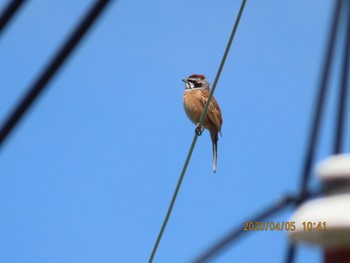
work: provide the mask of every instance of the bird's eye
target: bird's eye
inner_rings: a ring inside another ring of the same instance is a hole
[[[194,86],[198,88],[198,87],[202,87],[202,83],[198,82],[197,80],[192,79],[188,80],[188,81],[194,84]]]

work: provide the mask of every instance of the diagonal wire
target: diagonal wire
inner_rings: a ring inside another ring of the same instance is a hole
[[[300,195],[304,196],[307,191],[308,181],[310,177],[312,165],[314,161],[314,154],[316,150],[316,144],[319,136],[320,126],[322,116],[327,92],[327,86],[329,81],[329,77],[332,63],[332,59],[334,55],[336,38],[339,26],[339,21],[341,6],[341,0],[337,0],[335,4],[334,13],[332,20],[332,24],[330,30],[328,44],[326,53],[325,57],[324,66],[322,70],[317,100],[315,105],[312,125],[310,131],[308,145],[305,153],[303,166],[302,173],[301,188]]]
[[[223,250],[233,242],[243,235],[251,232],[249,231],[244,231],[244,227],[240,224],[239,224],[223,237],[212,246],[194,260],[193,263],[202,263],[207,262]],[[295,195],[287,195],[263,210],[259,213],[243,221],[246,222],[259,222],[263,221],[284,209],[290,205],[294,205],[300,203],[300,198],[299,193]],[[306,195],[307,199],[319,197],[324,194],[324,189],[320,189],[312,192],[308,192]],[[343,187],[343,184],[333,186],[336,187]]]
[[[330,34],[327,52],[323,70],[321,77],[319,93],[317,101],[315,105],[315,112],[313,124],[311,128],[308,147],[305,155],[302,178],[301,191],[295,196],[286,197],[279,202],[270,206],[254,218],[247,221],[261,221],[275,213],[283,209],[290,204],[298,204],[307,198],[314,197],[320,195],[320,192],[316,192],[312,194],[309,193],[307,187],[307,183],[310,173],[317,141],[321,117],[322,117],[322,112],[326,95],[328,81],[335,43],[335,38],[338,27],[338,19],[340,11],[340,3],[338,2],[335,8],[332,26]],[[210,259],[216,254],[226,247],[232,242],[241,236],[244,232],[242,226],[238,226],[213,246],[194,261],[196,263],[200,263],[205,262]],[[295,247],[290,245],[287,256],[287,263],[294,258]]]
[[[337,105],[338,105],[336,122],[335,129],[336,131],[334,135],[334,144],[333,153],[338,154],[342,152],[344,137],[346,114],[348,87],[349,62],[350,56],[350,6],[348,0],[346,3],[347,5],[345,9],[346,13],[345,19],[347,19],[346,23],[346,33],[345,38],[343,58],[342,65],[341,79],[340,88],[338,96],[338,101]]]
[[[28,91],[23,98],[18,104],[11,114],[9,115],[4,124],[0,129],[0,150],[4,142],[15,126],[20,120],[40,94],[45,88],[50,80],[73,50],[85,34],[102,11],[106,5],[106,4],[110,2],[109,0],[97,0],[93,5],[81,22],[78,25],[71,35],[58,52],[49,63],[45,69],[42,73],[34,82],[30,87]]]
[[[323,110],[325,106],[325,100],[329,81],[332,62],[334,55],[337,34],[339,30],[340,18],[340,14],[341,10],[342,0],[337,0],[334,5],[333,15],[331,24],[323,67],[320,78],[320,82],[319,87],[318,96],[315,104],[313,120],[312,126],[310,128],[309,140],[307,149],[305,153],[304,160],[303,168],[301,177],[300,194],[300,203],[304,201],[306,197],[308,190],[308,182],[311,175],[311,170],[314,159],[316,148],[317,139],[318,139],[320,131],[320,126]],[[294,262],[295,252],[295,244],[289,244],[286,255],[286,263],[290,263]]]
[[[5,8],[3,12],[0,16],[0,35],[2,32],[7,24],[16,13],[22,5],[24,2],[24,0],[12,0]]]
[[[153,262],[154,257],[166,226],[171,214],[174,205],[180,188],[185,174],[195,146],[198,136],[199,135],[195,134],[189,151],[181,173],[175,190],[166,215],[159,233],[153,248],[151,255],[149,259],[149,263]],[[219,79],[227,57],[238,26],[242,14],[247,0],[243,0],[232,31],[221,62],[215,79],[212,87],[206,104],[204,108],[199,122],[197,127],[201,127],[203,123],[212,97]]]
[[[288,246],[286,255],[286,259],[285,261],[286,263],[290,263],[294,262],[295,255],[296,251],[296,247],[295,244],[289,243]]]
[[[244,227],[240,224],[239,224],[223,237],[203,253],[194,260],[193,263],[202,263],[207,262],[219,253],[226,248],[233,242],[243,235],[251,232],[247,231],[244,231]],[[290,205],[295,205],[300,203],[300,198],[299,194],[295,195],[287,195],[255,215],[243,221],[246,222],[259,222],[263,221],[284,209]],[[311,198],[315,198],[320,196],[324,193],[324,189],[320,189],[313,192],[309,192],[305,195],[307,199]],[[334,187],[342,187],[342,185],[340,184]]]
[[[197,127],[201,127],[204,121],[205,116],[207,111],[209,107],[210,102],[217,85],[218,82],[227,57],[233,40],[237,29],[239,24],[240,19],[244,9],[247,0],[243,0],[233,28],[232,32],[227,45],[221,62],[217,73],[212,87],[210,93],[208,97],[208,100],[205,106],[199,122]]]
[[[239,225],[222,238],[213,246],[204,253],[192,262],[195,263],[202,263],[207,262],[211,259],[221,251],[242,235],[246,233],[242,224]],[[259,222],[263,221],[267,218],[287,207],[288,205],[297,203],[297,197],[293,196],[286,196],[286,197],[265,209],[261,212],[245,221],[248,222]]]

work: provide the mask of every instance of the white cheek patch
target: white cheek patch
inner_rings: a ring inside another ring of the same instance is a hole
[[[195,87],[193,83],[191,82],[187,82],[185,83],[186,89],[193,89]]]

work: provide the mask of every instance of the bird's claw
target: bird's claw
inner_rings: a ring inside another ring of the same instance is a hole
[[[205,127],[201,126],[202,127],[198,126],[198,123],[197,126],[195,130],[195,133],[199,136],[201,136],[204,130],[204,128]]]

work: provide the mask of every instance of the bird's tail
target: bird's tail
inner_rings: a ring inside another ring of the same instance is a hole
[[[216,173],[217,163],[217,147],[218,137],[218,133],[216,132],[212,132],[211,135],[213,151],[213,172]]]

